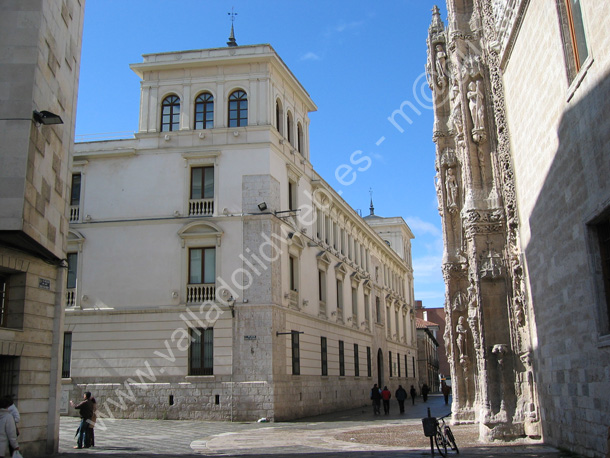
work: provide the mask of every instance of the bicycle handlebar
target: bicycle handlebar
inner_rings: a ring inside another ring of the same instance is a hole
[[[438,420],[441,420],[452,415],[452,412],[449,412],[449,413],[443,416],[438,418]]]

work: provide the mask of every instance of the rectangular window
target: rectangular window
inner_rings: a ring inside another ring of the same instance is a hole
[[[345,372],[344,349],[344,343],[343,341],[339,341],[339,375],[341,376],[345,376]]]
[[[354,344],[354,370],[355,372],[354,374],[357,378],[360,374],[359,367],[359,351],[358,344]]]
[[[330,216],[326,216],[325,221],[325,239],[324,239],[326,244],[330,245],[331,231],[331,221]]]
[[[405,378],[408,378],[408,370],[407,359],[407,355],[404,355],[404,362],[405,374]]]
[[[327,338],[325,337],[321,337],[321,375],[323,376],[327,376],[328,374],[327,350]]]
[[[574,79],[589,55],[588,47],[586,39],[584,23],[581,6],[581,0],[557,0],[557,5],[559,12],[561,31],[568,77],[570,82]]]
[[[354,325],[358,325],[358,310],[357,293],[357,289],[352,287],[352,316],[354,321]]]
[[[386,307],[386,321],[387,337],[390,338],[391,338],[391,327],[392,329],[391,322],[391,312],[389,307]]]
[[[341,279],[336,281],[337,293],[337,298],[336,296],[337,304],[337,309],[342,311],[343,307],[343,288]]]
[[[375,299],[375,307],[376,319],[376,323],[381,324],[381,311],[380,298],[377,296]]]
[[[81,178],[82,178],[80,173],[76,173],[72,175],[71,182],[71,193],[70,206],[77,206],[80,204],[81,186]]]
[[[289,180],[288,189],[288,196],[289,210],[294,210],[298,208],[297,205],[297,197],[296,184],[293,180]]]
[[[208,248],[191,248],[189,251],[189,284],[215,284],[215,266],[216,262],[215,247],[210,247]]]
[[[393,370],[392,357],[392,353],[390,350],[389,355],[389,376],[392,377],[393,377]]]
[[[191,182],[190,199],[208,199],[214,197],[214,166],[209,166],[207,167],[195,167],[191,168]]]
[[[602,220],[593,225],[596,245],[593,250],[598,250],[598,261],[595,262],[599,266],[596,270],[601,273],[597,276],[598,280],[601,301],[600,310],[601,334],[605,335],[610,333],[610,216],[605,216]]]
[[[68,265],[67,274],[67,283],[66,287],[69,289],[74,289],[77,285],[77,273],[78,257],[78,253],[67,253],[67,261]]]
[[[339,244],[339,227],[337,223],[335,222],[333,222],[333,246],[335,250],[338,250]]]
[[[367,376],[370,377],[372,376],[372,365],[371,352],[371,348],[369,347],[367,347]]]
[[[16,356],[12,356],[0,355],[0,397],[8,395],[14,395],[17,393],[19,384],[19,374],[20,358]]]
[[[0,327],[6,327],[8,319],[8,277],[0,274]]]
[[[400,377],[401,377],[401,370],[400,355],[401,354],[397,353],[397,365],[398,363],[397,370],[397,376]]]
[[[416,377],[416,372],[415,361],[415,357],[412,357],[413,376],[414,377]]]
[[[319,301],[324,302],[326,301],[326,272],[322,270],[318,270],[318,274],[319,296]]]
[[[396,335],[396,339],[398,340],[400,339],[399,324],[399,314],[397,310],[395,310],[395,319]]]
[[[291,255],[289,257],[289,286],[291,291],[298,291],[298,259]]]
[[[213,328],[190,328],[191,340],[191,344],[189,348],[189,375],[213,375]]]
[[[72,332],[65,332],[64,335],[63,347],[62,368],[62,378],[70,378],[71,374],[71,364]]]
[[[367,324],[370,320],[370,296],[367,294],[365,294],[364,297],[364,318],[367,322]]]
[[[323,226],[323,214],[321,210],[322,209],[317,208],[316,211],[316,235],[318,240],[322,240]]]
[[[292,375],[300,375],[300,348],[299,333],[293,330],[291,333],[292,358]]]

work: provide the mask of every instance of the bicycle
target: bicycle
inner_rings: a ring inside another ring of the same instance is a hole
[[[445,424],[444,418],[445,418],[451,415],[451,413],[439,418],[436,423],[436,432],[434,436],[436,447],[440,455],[444,457],[447,455],[447,447],[459,454],[459,450],[456,443],[452,432],[449,426]]]

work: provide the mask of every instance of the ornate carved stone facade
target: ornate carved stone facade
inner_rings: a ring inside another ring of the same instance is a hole
[[[515,186],[511,161],[497,42],[505,40],[505,31],[498,35],[496,25],[498,18],[493,12],[504,14],[513,11],[515,2],[454,2],[448,1],[449,27],[445,28],[438,8],[434,8],[428,39],[428,80],[434,94],[437,192],[445,242],[443,271],[446,284],[446,309],[447,325],[444,337],[452,370],[454,396],[452,409],[456,421],[480,423],[482,439],[490,439],[540,435],[537,393],[530,360],[532,345],[524,304],[523,266],[519,245],[519,226],[516,214]]]

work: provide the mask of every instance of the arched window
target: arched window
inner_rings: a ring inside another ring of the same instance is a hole
[[[229,127],[234,127],[247,126],[248,120],[248,105],[247,94],[242,90],[237,90],[229,95],[229,114],[228,123]]]
[[[165,98],[162,103],[162,110],[161,131],[174,131],[179,130],[180,112],[180,99],[175,95],[170,95]]]
[[[208,129],[213,128],[214,118],[214,99],[211,93],[203,93],[198,96],[195,101],[195,122],[194,129]]]
[[[299,153],[303,154],[303,132],[302,125],[299,121],[297,124],[297,149]]]
[[[293,142],[293,120],[292,113],[289,111],[287,114],[287,136],[286,134],[288,141],[292,146]]]
[[[278,99],[276,102],[276,127],[279,133],[281,134],[283,129],[282,128],[283,121],[282,114],[282,108],[281,101]]]

